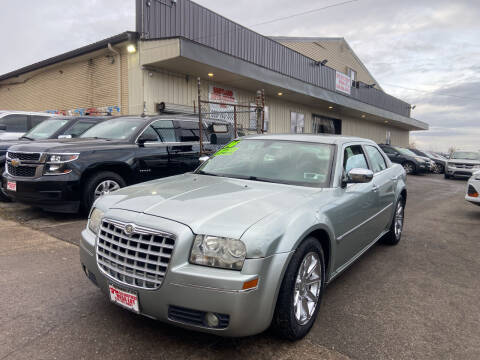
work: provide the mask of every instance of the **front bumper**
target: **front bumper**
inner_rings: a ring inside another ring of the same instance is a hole
[[[446,174],[451,176],[466,177],[470,177],[476,172],[480,170],[477,168],[467,169],[469,168],[459,168],[449,165],[448,165],[445,170]]]
[[[271,322],[278,292],[285,268],[292,253],[282,253],[263,258],[245,260],[242,271],[225,270],[190,264],[188,260],[194,235],[187,226],[165,219],[143,214],[134,213],[136,225],[152,227],[154,223],[156,228],[172,233],[177,236],[175,247],[166,275],[160,288],[153,290],[140,289],[118,282],[100,271],[96,261],[95,250],[95,235],[88,229],[83,230],[80,245],[80,259],[84,270],[89,278],[100,288],[108,299],[109,284],[128,290],[134,291],[138,294],[140,313],[145,316],[186,328],[227,336],[237,337],[253,335],[261,332],[268,328]],[[202,313],[210,312],[228,316],[228,324],[223,328],[213,328],[172,317],[171,310],[181,308]],[[132,212],[121,210],[109,211],[109,216],[121,221],[132,221]],[[258,284],[254,289],[242,290],[243,283],[259,278]]]
[[[4,172],[1,185],[7,195],[17,201],[23,203],[39,207],[45,210],[49,211],[73,213],[78,212],[80,204],[80,197],[81,195],[79,178],[73,174],[54,176],[44,176],[37,178],[30,178],[14,177]],[[7,181],[16,181],[16,191],[7,190]]]

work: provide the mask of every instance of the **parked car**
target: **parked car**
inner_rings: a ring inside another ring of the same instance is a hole
[[[79,136],[94,125],[108,118],[109,117],[92,117],[88,116],[78,117],[62,117],[58,116],[43,121],[37,125],[17,140],[8,140],[0,141],[0,174],[3,174],[6,160],[6,152],[10,146],[24,144],[34,141],[49,139],[64,138],[75,138]],[[10,201],[11,199],[6,194],[3,188],[0,186],[0,201]]]
[[[430,162],[419,156],[409,150],[405,148],[383,144],[379,144],[380,148],[382,149],[392,162],[402,165],[405,170],[407,174],[416,174],[430,171]]]
[[[426,160],[428,160],[430,164],[431,171],[437,174],[441,174],[444,173],[446,159],[441,159],[439,156],[429,152],[416,149],[412,148],[409,148],[409,150]]]
[[[12,111],[0,110],[0,140],[15,140],[21,137],[24,133],[28,131],[43,121],[55,115],[46,113],[36,112]]]
[[[50,211],[63,212],[77,212],[81,209],[88,211],[96,198],[128,185],[194,170],[199,165],[199,135],[198,120],[190,117],[166,116],[146,117],[128,116],[110,119],[94,126],[75,139],[54,139],[13,146],[8,149],[5,172],[2,185],[6,194],[17,201],[33,205]],[[216,145],[206,141],[211,138],[217,143],[230,141],[221,137],[223,133],[212,133],[211,126],[205,126],[203,134],[206,151],[214,149]]]
[[[480,152],[464,151],[454,151],[450,156],[447,162],[447,166],[445,172],[445,178],[448,179],[451,177],[471,177],[475,171],[480,170]]]
[[[472,203],[480,206],[480,171],[477,171],[477,172],[473,174],[471,178],[469,180],[467,186],[467,190],[465,198],[468,201]]]
[[[80,242],[80,259],[87,277],[100,288],[111,301],[134,312],[175,325],[225,336],[247,336],[261,332],[271,325],[280,335],[290,339],[298,339],[306,335],[315,321],[326,286],[380,239],[391,246],[400,242],[404,221],[404,212],[407,196],[405,171],[401,166],[391,163],[375,143],[369,140],[336,136],[304,135],[255,135],[236,140],[217,152],[194,172],[127,187],[96,200]]]

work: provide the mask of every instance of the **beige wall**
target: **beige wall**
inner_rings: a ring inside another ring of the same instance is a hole
[[[72,110],[82,108],[102,108],[110,106],[119,106],[124,114],[128,113],[128,60],[124,46],[121,50],[120,60],[116,55],[114,65],[106,55],[114,55],[106,49],[69,61],[57,64],[0,82],[0,109],[39,111],[52,110]],[[118,92],[120,82],[121,93]]]
[[[310,41],[300,40],[286,40],[282,39],[277,41],[288,47],[309,57],[316,61],[328,60],[327,66],[348,75],[348,68],[354,69],[357,73],[357,81],[361,81],[368,84],[376,83],[376,80],[369,73],[365,66],[360,62],[344,39],[341,38],[337,39],[333,38],[331,39],[319,39]]]

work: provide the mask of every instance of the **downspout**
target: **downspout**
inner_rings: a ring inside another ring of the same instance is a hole
[[[118,67],[118,104],[121,113],[123,112],[122,101],[122,96],[121,71],[121,55],[119,51],[114,48],[111,44],[112,43],[108,43],[108,48],[113,54],[117,56]]]

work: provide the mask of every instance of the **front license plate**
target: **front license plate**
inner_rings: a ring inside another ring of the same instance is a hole
[[[138,296],[136,292],[122,290],[110,284],[109,287],[110,300],[115,303],[128,309],[136,313],[139,313],[139,309]]]
[[[7,190],[12,191],[16,191],[16,182],[14,181],[7,181]]]

